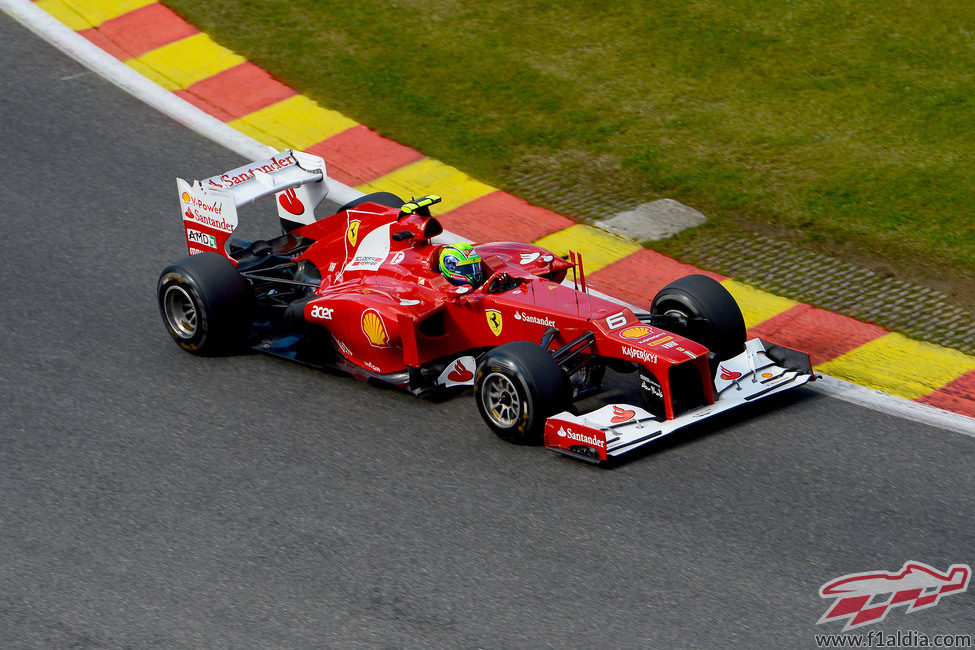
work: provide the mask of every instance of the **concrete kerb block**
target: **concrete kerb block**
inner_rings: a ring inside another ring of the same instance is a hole
[[[637,241],[648,241],[668,238],[688,228],[699,226],[705,223],[707,218],[697,210],[672,199],[666,198],[640,205],[597,222],[600,227],[619,235]]]

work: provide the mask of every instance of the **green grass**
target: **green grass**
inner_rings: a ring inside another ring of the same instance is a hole
[[[537,199],[520,189],[516,180],[534,172],[565,175],[580,191],[608,187],[641,202],[669,196],[709,215],[708,230],[764,232],[822,250],[843,250],[849,257],[934,280],[975,276],[975,6],[969,0],[928,3],[911,0],[823,0],[658,2],[573,0],[557,3],[504,0],[477,3],[448,0],[337,3],[308,0],[164,0],[166,4],[218,40],[325,105],[492,184]],[[698,235],[691,233],[657,246],[674,251]]]

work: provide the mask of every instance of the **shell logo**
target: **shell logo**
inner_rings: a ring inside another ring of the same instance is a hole
[[[354,220],[349,223],[348,229],[346,234],[348,242],[352,247],[356,246],[358,238],[358,231],[360,224],[360,220]]]
[[[649,335],[652,331],[650,327],[642,326],[637,326],[633,327],[630,327],[619,333],[621,337],[629,339],[637,339]]]
[[[191,199],[191,198],[187,191],[186,193],[185,190],[182,194],[181,198],[184,203],[190,203]]]
[[[369,309],[363,312],[361,323],[363,332],[373,346],[383,348],[388,346],[389,338],[383,321],[379,313],[372,309]]]

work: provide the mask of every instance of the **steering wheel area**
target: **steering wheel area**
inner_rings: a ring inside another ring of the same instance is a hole
[[[483,284],[486,288],[485,293],[492,294],[503,293],[512,289],[520,285],[524,281],[513,277],[504,271],[495,273]]]

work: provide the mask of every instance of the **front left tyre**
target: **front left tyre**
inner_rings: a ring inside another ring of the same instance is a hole
[[[191,353],[201,355],[227,354],[240,350],[247,341],[250,323],[252,301],[247,283],[230,260],[216,253],[200,253],[186,258],[165,268],[159,278],[157,285],[157,297],[162,317],[167,330],[179,346]]]

